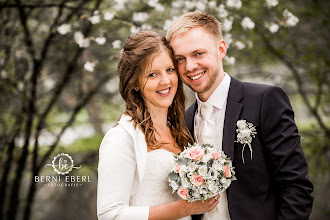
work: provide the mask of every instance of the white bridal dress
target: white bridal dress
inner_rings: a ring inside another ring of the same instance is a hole
[[[159,149],[148,152],[147,159],[147,164],[143,179],[141,184],[137,193],[132,196],[130,200],[130,205],[139,206],[153,206],[171,202],[181,199],[176,193],[172,194],[171,190],[169,188],[169,184],[167,180],[167,176],[171,171],[174,165],[173,153],[168,151],[164,149]],[[181,220],[191,220],[191,215],[186,217],[179,219]]]

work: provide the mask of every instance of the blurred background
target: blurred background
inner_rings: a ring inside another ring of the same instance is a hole
[[[222,24],[223,36],[227,44],[228,52],[224,62],[226,72],[233,77],[245,81],[264,83],[279,86],[289,95],[301,137],[302,146],[309,164],[309,174],[315,188],[314,193],[315,198],[311,219],[329,219],[330,215],[330,171],[330,141],[330,99],[329,92],[330,74],[329,32],[330,1],[312,0],[189,0],[10,0],[0,0],[0,219],[82,219],[96,219],[96,198],[98,149],[105,132],[113,126],[125,107],[118,91],[118,80],[116,68],[122,46],[130,34],[143,30],[152,30],[164,35],[172,20],[187,12],[197,10],[205,11],[217,17]],[[89,176],[91,181],[75,187],[51,186],[35,181],[35,176],[60,176],[51,168],[44,165],[52,163],[53,157],[62,152],[68,154],[73,158],[75,166],[81,166],[81,169],[73,169],[67,176]],[[194,94],[187,88],[188,105],[194,101]]]

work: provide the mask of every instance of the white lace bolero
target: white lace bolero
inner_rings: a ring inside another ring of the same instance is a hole
[[[99,220],[128,220],[132,219],[137,220],[148,220],[149,212],[149,207],[139,206],[129,206],[130,197],[136,192],[143,178],[147,160],[147,145],[145,141],[145,136],[139,128],[135,129],[130,116],[122,115],[118,125],[107,132],[101,144],[99,151],[98,178],[97,201],[97,214]]]

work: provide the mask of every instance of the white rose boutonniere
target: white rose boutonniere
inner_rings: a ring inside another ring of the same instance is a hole
[[[242,154],[242,158],[244,165],[245,163],[243,154],[244,152],[245,146],[248,145],[250,150],[251,158],[252,161],[252,146],[251,144],[253,139],[257,133],[256,131],[256,127],[251,123],[250,123],[245,120],[241,120],[237,121],[237,127],[236,131],[237,135],[237,141],[235,142],[243,144]]]

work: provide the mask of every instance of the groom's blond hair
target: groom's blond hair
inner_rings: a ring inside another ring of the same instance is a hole
[[[183,15],[178,18],[172,22],[167,32],[166,39],[170,42],[176,37],[189,31],[193,28],[197,27],[201,27],[217,39],[222,39],[221,27],[221,23],[213,16],[207,13],[199,11],[193,11],[195,12],[190,12]]]

